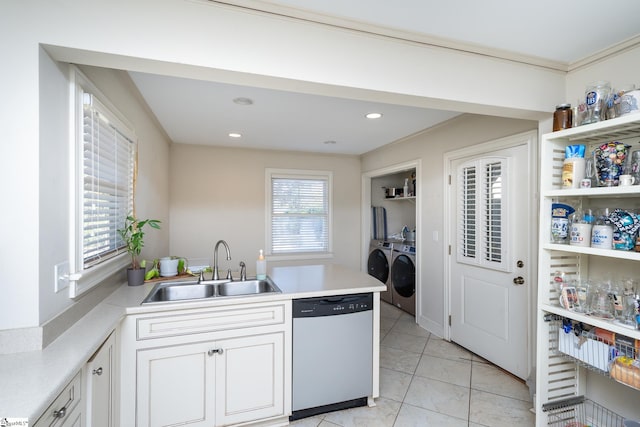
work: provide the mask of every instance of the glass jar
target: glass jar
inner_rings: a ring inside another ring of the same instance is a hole
[[[561,104],[556,106],[556,109],[553,116],[553,132],[557,131],[570,128],[572,127],[573,116],[573,112],[571,108],[571,104]]]
[[[586,124],[593,123],[605,120],[606,116],[605,115],[607,107],[606,103],[611,92],[611,87],[609,81],[599,81],[591,84],[586,87],[585,94],[586,106],[587,110],[584,118],[582,124]]]

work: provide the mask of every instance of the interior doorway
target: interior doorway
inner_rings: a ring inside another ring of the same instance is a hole
[[[381,266],[377,263],[387,264],[384,276],[389,278],[386,282],[387,292],[381,293],[381,298],[413,315],[419,315],[420,279],[419,257],[420,231],[417,225],[421,210],[420,184],[420,159],[368,172],[362,175],[362,270],[374,276],[379,275]],[[397,266],[394,274],[393,265]]]

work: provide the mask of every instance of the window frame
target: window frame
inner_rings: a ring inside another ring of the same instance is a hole
[[[265,175],[265,255],[268,255],[269,259],[278,261],[293,260],[322,259],[333,258],[333,252],[333,175],[333,171],[318,170],[286,169],[266,168]],[[327,181],[327,251],[317,252],[294,252],[283,254],[273,253],[272,230],[272,207],[273,193],[272,180],[276,178],[305,179],[322,179]]]
[[[131,198],[134,199],[137,168],[137,137],[132,125],[97,87],[76,67],[71,64],[70,69],[70,125],[69,140],[70,170],[69,183],[70,189],[69,230],[70,234],[69,247],[69,298],[75,298],[90,290],[112,275],[123,269],[130,263],[130,259],[125,250],[121,251],[101,262],[96,263],[85,269],[84,265],[83,248],[84,243],[83,230],[84,201],[83,188],[83,146],[84,142],[83,131],[84,120],[83,115],[83,106],[85,93],[91,93],[94,102],[98,103],[102,114],[112,121],[117,124],[118,130],[123,132],[134,144],[132,156],[133,164],[131,191]],[[132,211],[134,203],[130,204]]]
[[[473,265],[497,271],[509,271],[509,252],[512,248],[509,233],[509,226],[511,213],[508,183],[500,178],[509,175],[511,166],[508,158],[492,156],[463,163],[456,170],[458,187],[455,192],[460,208],[456,218],[457,253],[456,258],[459,263]],[[500,212],[500,260],[487,259],[486,254],[491,251],[485,237],[492,235],[487,224],[493,217],[489,218],[486,213],[491,201],[489,195],[494,193],[496,182],[489,182],[486,175],[487,167],[499,164],[501,169],[499,186]],[[473,232],[475,246],[472,254],[466,254],[465,249],[465,230],[470,229],[465,226],[463,192],[465,183],[463,177],[465,169],[475,169],[475,174]]]

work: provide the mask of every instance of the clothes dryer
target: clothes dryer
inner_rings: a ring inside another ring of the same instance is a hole
[[[416,253],[416,247],[408,244],[402,244],[398,245],[394,245],[392,252],[391,281],[392,303],[396,306],[409,313],[415,316],[416,272],[416,265],[415,261]]]
[[[392,304],[391,279],[391,269],[393,244],[387,241],[375,239],[371,240],[367,264],[368,274],[374,277],[387,286],[387,290],[380,293],[381,299]]]

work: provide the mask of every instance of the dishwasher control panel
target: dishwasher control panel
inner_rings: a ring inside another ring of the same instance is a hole
[[[364,294],[355,294],[326,297],[318,297],[293,300],[293,318],[312,317],[328,316],[355,313],[365,311],[373,310],[373,293],[366,293]]]

